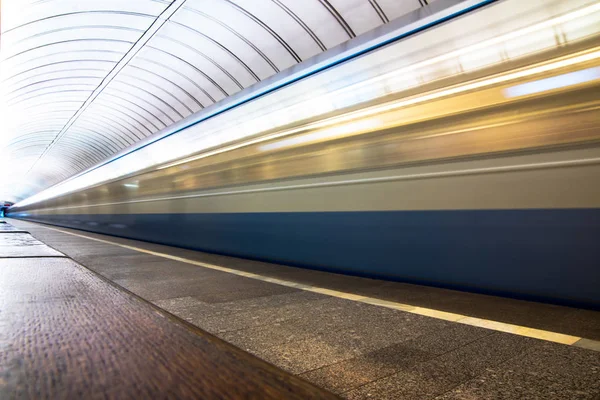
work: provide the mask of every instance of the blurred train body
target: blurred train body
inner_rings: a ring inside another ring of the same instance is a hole
[[[440,79],[412,90],[285,128],[293,134],[278,135],[279,130],[264,132],[262,141],[241,142],[227,150],[168,164],[31,205],[11,208],[11,216],[66,227],[230,255],[317,269],[600,308],[600,43],[594,35],[573,44],[446,79]]]

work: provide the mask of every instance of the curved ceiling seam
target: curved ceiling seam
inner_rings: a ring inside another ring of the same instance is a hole
[[[103,145],[111,154],[113,154],[121,149],[120,145],[114,142],[110,136],[108,136],[101,132],[96,131],[86,126],[82,125],[79,125],[74,129],[74,133],[87,132],[90,134],[86,136],[86,140],[88,137],[92,138]]]
[[[71,50],[66,52],[58,52],[44,55],[44,57],[51,57],[58,56],[73,55],[77,53],[89,53],[112,54],[117,54],[121,56],[122,52],[111,50]],[[52,63],[45,64],[44,66],[53,65],[57,63],[66,62],[82,62],[94,60],[95,59],[78,59],[70,60],[66,59],[68,60],[63,60]],[[37,65],[36,67],[30,68],[26,70],[13,75],[5,80],[11,79],[14,77],[33,70],[38,69]],[[18,67],[38,60],[38,58],[32,58],[14,66]],[[118,62],[114,60],[98,60],[108,62],[114,65]]]
[[[106,96],[113,97],[127,103],[139,108],[139,109],[148,114],[155,120],[161,124],[164,125],[160,128],[157,127],[157,129],[162,129],[169,125],[165,124],[159,117],[150,111],[136,103],[126,98],[121,97],[115,94],[105,91],[104,93]],[[122,107],[127,109],[129,109],[121,104],[118,105]],[[151,121],[151,119],[146,117],[143,117],[146,119],[150,121]],[[154,123],[152,124],[156,126]]]
[[[54,115],[62,113],[66,114],[67,113],[72,113],[73,109],[72,107],[70,108],[66,108],[55,110],[49,110],[45,107],[45,111],[47,111],[46,113],[35,113],[35,117],[41,116],[44,115]],[[32,124],[37,122],[42,123],[44,122],[44,118],[32,118],[27,122],[22,124],[18,124],[18,126],[28,126]],[[59,118],[63,120],[64,116],[60,117],[56,116],[55,118]],[[19,132],[16,134],[18,135],[21,133]],[[34,108],[29,108],[32,109]]]
[[[206,73],[188,61],[176,55],[166,51],[158,48],[150,47],[152,49],[161,52],[170,56],[187,65],[207,80],[214,86],[226,97],[230,96],[225,89],[220,86],[217,82]],[[213,96],[209,94],[207,90],[202,89],[203,93],[214,103],[217,102]]]
[[[87,137],[96,137],[98,142],[104,143],[104,146],[108,148],[112,154],[121,150],[121,149],[127,145],[123,144],[124,138],[117,141],[114,137],[110,135],[110,130],[106,128],[103,124],[98,124],[93,121],[85,121],[73,132],[79,134],[84,131]],[[93,128],[104,129],[107,131],[98,131]]]
[[[222,50],[226,52],[248,71],[254,78],[257,82],[261,81],[257,74],[242,60],[234,53],[225,46],[216,40],[209,36],[199,31],[184,24],[180,23],[176,21],[169,21],[170,24],[174,24],[180,26],[197,34],[205,38],[211,42],[216,45]]]
[[[302,62],[302,60],[291,46],[278,34],[271,28],[260,19],[242,7],[230,0],[222,0],[252,20],[266,31],[279,42],[294,59],[298,63]]]
[[[68,140],[66,141],[62,141],[55,149],[60,149],[60,147],[64,147],[73,148],[78,150],[78,154],[89,154],[88,158],[92,158],[97,159],[95,158],[103,159],[99,156],[97,147],[92,143],[89,147],[87,142],[83,142],[75,140]],[[92,152],[92,148],[97,150]]]
[[[167,84],[177,88],[181,93],[183,93],[197,104],[201,109],[205,107],[199,100],[185,89],[178,84],[171,80],[161,75],[156,73],[153,71],[132,65],[128,65],[128,67],[142,71],[158,78],[166,82]],[[129,74],[123,73],[123,76],[127,76],[131,77],[133,76]],[[190,112],[194,112],[191,109]]]
[[[96,86],[92,84],[74,83],[71,84],[67,83],[63,84],[46,86],[21,93],[13,97],[7,97],[16,92],[19,92],[30,87],[42,84],[51,82],[68,80],[81,79],[98,79],[98,77],[90,76],[75,76],[68,78],[60,78],[52,79],[41,81],[28,85],[21,87],[10,92],[5,94],[5,98],[9,99],[13,99],[19,96],[50,88],[59,87],[63,87],[80,85],[82,86],[89,85]]]
[[[58,163],[53,163],[51,164],[46,166],[45,170],[51,168],[61,174],[61,176],[59,180],[71,173],[71,169],[70,166],[66,166]],[[43,170],[40,174],[40,175],[44,176],[49,176],[48,182],[49,181],[53,181],[55,180],[52,174],[46,173],[45,174]]]
[[[150,59],[144,57],[140,57],[137,59],[145,61],[144,62],[153,64],[170,71],[186,80],[204,94],[212,103],[216,102],[214,98],[201,86],[194,80],[183,73],[166,65]],[[133,68],[142,68],[135,65],[131,64],[129,66]]]
[[[103,108],[103,109],[100,115],[104,116],[104,114],[115,120],[114,122],[125,126],[130,128],[131,130],[136,131],[142,136],[140,139],[146,137],[147,135],[152,133],[152,131],[146,127],[143,123],[141,123],[134,118],[124,113],[120,112],[114,113],[115,109],[100,105],[97,106]],[[98,114],[97,110],[93,110],[94,115]],[[137,133],[135,136],[138,137]],[[126,116],[127,118],[122,117]]]
[[[170,125],[171,123],[175,123],[175,120],[172,119],[171,116],[163,112],[159,107],[152,103],[130,92],[122,91],[115,89],[111,88],[107,88],[104,93],[110,94],[110,91],[114,91],[120,94],[125,94],[130,96],[141,102],[147,104],[160,113],[157,115],[143,108],[145,111],[149,113],[155,118],[165,125],[165,127]],[[171,122],[166,124],[159,116],[163,116]],[[117,97],[124,100],[122,97],[111,94],[112,96]],[[137,104],[130,101],[133,104]]]
[[[59,182],[67,178],[72,172],[81,168],[85,168],[86,163],[78,159],[73,158],[66,161],[66,166],[62,170],[64,171],[61,177],[53,176],[48,180],[54,184],[55,182]],[[63,158],[62,154],[60,158]]]
[[[75,169],[75,170],[79,168],[85,168],[88,164],[85,158],[82,158],[82,155],[78,152],[75,154],[69,157],[64,157],[65,152],[61,151],[58,152],[67,164],[75,164],[77,167],[73,169]],[[76,147],[73,147],[65,146],[63,147],[68,147],[72,149],[75,149],[80,150]]]
[[[129,126],[134,130],[139,132],[142,136],[142,138],[146,137],[147,135],[144,129],[150,134],[153,132],[147,128],[147,127],[138,121],[134,118],[129,116],[127,117],[134,121],[134,123],[124,118],[119,114],[127,115],[123,113],[114,114],[112,107],[111,111],[105,110],[102,112],[108,115],[115,120],[115,123],[119,122],[124,125]],[[100,108],[104,106],[99,105]]]
[[[81,121],[74,129],[74,133],[78,133],[78,131],[82,131],[89,132],[90,137],[97,136],[103,138],[103,143],[108,147],[113,149],[114,153],[122,149],[122,145],[117,144],[112,138],[112,136],[107,136],[105,133],[97,131],[94,128],[98,126],[93,124],[93,128],[88,126],[88,121]]]
[[[240,89],[244,89],[244,86],[225,68],[220,64],[210,57],[196,48],[178,40],[165,35],[157,35],[159,38],[173,42],[192,51],[200,56],[212,64],[231,79]],[[149,45],[145,46],[152,49],[156,49],[158,48],[153,46]]]
[[[113,152],[110,147],[107,146],[105,142],[101,141],[94,137],[92,137],[92,142],[94,147],[100,149],[103,154],[108,154],[109,157]],[[81,143],[77,138],[73,138],[65,137],[65,140],[68,144],[68,142],[75,143]],[[86,139],[86,144],[87,142],[87,137]]]
[[[154,88],[162,92],[185,108],[190,113],[195,112],[180,99],[174,94],[170,91],[150,81],[128,73],[123,72],[119,74],[119,77],[114,79],[113,82],[133,86],[129,80],[140,82],[150,89]],[[124,80],[123,77],[130,79],[128,80]],[[172,104],[168,102],[166,103]]]
[[[21,80],[16,82],[11,83],[12,86],[15,86],[20,83],[26,81],[36,78],[45,76],[53,74],[58,74],[67,72],[68,73],[72,73],[76,72],[78,73],[82,71],[95,71],[102,72],[106,71],[102,69],[88,68],[80,68],[76,69],[60,70],[38,74],[32,76]],[[17,90],[31,86],[38,83],[43,82],[49,81],[53,79],[59,79],[57,78],[47,78],[49,79],[44,79],[32,82],[29,85],[19,86]],[[89,77],[87,76],[76,75],[74,78]],[[60,77],[66,79],[71,79],[71,76]],[[98,76],[93,76],[96,79],[101,78]],[[0,82],[0,87],[4,86]],[[91,79],[92,76],[89,76]],[[13,92],[9,92],[9,94]]]
[[[18,138],[20,140],[15,140],[16,138],[10,141],[5,147],[10,148],[18,147],[19,143],[40,142],[47,142],[49,138],[53,135],[54,130],[49,130],[47,131],[41,131],[37,132],[34,136],[30,135],[23,137]],[[45,134],[46,138],[43,137]]]
[[[120,15],[126,15],[139,17],[146,18],[156,19],[160,16],[136,12],[126,11],[100,10],[87,10],[85,11],[77,11],[66,13],[61,14],[57,14],[50,16],[31,21],[25,23],[11,28],[3,31],[2,34],[3,35],[9,34],[16,30],[24,27],[29,25],[45,21],[56,18],[60,18],[73,15],[88,14],[97,14]]]
[[[127,44],[131,45],[133,42],[118,39],[96,38],[85,38],[83,39],[72,39],[55,42],[48,43],[34,47],[28,49],[12,55],[6,58],[2,59],[2,62],[6,62],[6,61],[22,55],[32,51],[34,51],[57,45],[69,43],[84,42],[94,42],[121,43]],[[59,54],[71,52],[68,50],[64,51],[59,53]],[[29,61],[37,58],[38,57],[33,57],[26,61]]]
[[[19,134],[11,139],[13,140],[34,135],[38,132],[45,132],[56,131],[60,121],[64,121],[64,117],[58,118],[53,118],[47,123],[43,121],[38,120],[27,126],[22,127]]]
[[[42,147],[46,145],[47,144],[31,144],[33,145],[24,146],[15,151],[18,152],[22,152],[29,153],[29,149],[34,148]]]
[[[28,153],[30,148],[35,148],[42,147],[46,145],[46,142],[40,143],[42,142],[38,143],[28,144],[25,145],[12,150],[12,152],[15,156],[19,156],[19,153]]]
[[[108,127],[104,121],[93,119],[88,120],[90,121],[82,121],[80,126],[81,130],[86,130],[98,136],[100,138],[97,140],[105,141],[105,143],[110,143],[111,147],[115,147],[117,151],[123,148],[128,146],[127,141],[130,137],[123,134],[123,136],[115,135],[112,126]],[[97,128],[103,131],[101,131],[92,129]],[[76,133],[78,131],[73,131]]]
[[[44,58],[63,55],[69,55],[79,53],[90,53],[111,54],[122,55],[123,53],[122,51],[99,49],[90,50],[88,49],[74,49],[66,51],[60,51],[53,53],[45,54]],[[35,58],[31,58],[24,61],[12,67],[19,67],[30,62],[38,59],[37,57]],[[81,61],[81,59],[76,59],[74,60],[60,60],[63,61]],[[118,62],[114,60],[105,60],[115,64]]]
[[[64,121],[65,117],[56,117],[52,118],[48,118],[33,120],[29,123],[21,125],[19,125],[19,134],[15,138],[21,137],[27,135],[35,133],[33,130],[34,129],[37,130],[45,128],[55,130],[59,123],[58,121]],[[51,115],[49,112],[47,115]],[[30,132],[28,129],[32,129]]]
[[[75,93],[88,93],[91,91],[87,90],[63,90],[61,91],[55,91],[36,95],[36,96],[26,98],[13,103],[9,104],[9,107],[11,107],[29,100],[36,99],[43,96],[60,94]]]
[[[89,93],[91,90],[83,90],[73,89],[71,90],[58,90],[39,94],[21,99],[12,103],[8,104],[9,109],[17,105],[22,103],[39,99],[41,97],[52,95],[73,95],[73,93]],[[58,87],[63,87],[62,85]],[[36,104],[38,103],[33,103]]]
[[[356,37],[356,35],[350,26],[345,20],[342,15],[338,12],[336,8],[331,5],[328,0],[319,0],[320,4],[323,5],[326,9],[334,18],[344,30],[350,38]]]
[[[123,132],[118,131],[114,126],[106,124],[106,122],[98,118],[94,115],[95,116],[86,116],[86,119],[79,120],[84,124],[92,124],[92,126],[96,126],[105,130],[106,134],[101,136],[105,137],[109,141],[113,143],[120,149],[128,146],[135,142],[130,136]]]
[[[85,117],[89,120],[94,120],[99,123],[102,123],[105,128],[109,127],[117,132],[116,137],[121,133],[123,134],[125,138],[132,140],[134,143],[139,140],[143,139],[145,136],[141,130],[139,133],[139,135],[129,128],[118,121],[110,119],[103,115],[95,112]],[[117,128],[120,126],[122,129]]]
[[[16,136],[12,139],[16,139],[34,135],[38,132],[45,132],[56,131],[60,129],[58,127],[61,120],[63,124],[65,117],[58,117],[56,118],[51,118],[48,123],[40,120],[34,121],[31,125],[24,126],[19,129],[20,134]]]
[[[16,41],[13,41],[12,44],[19,44],[28,40],[35,38],[40,37],[59,32],[64,32],[76,30],[98,29],[109,30],[113,29],[116,30],[122,30],[143,33],[143,30],[119,25],[79,25],[75,26],[72,26],[50,30],[40,32],[33,35],[28,36]]]
[[[106,118],[104,115],[97,113],[90,114],[85,117],[89,119],[94,119],[98,121],[104,122],[105,126],[111,127],[117,131],[117,137],[121,133],[125,135],[128,139],[132,140],[132,144],[141,139],[145,137],[143,134],[138,135],[133,131],[124,125],[117,121]],[[121,130],[116,126],[119,126],[123,129]],[[128,131],[130,135],[127,134]]]
[[[200,107],[204,107],[195,97],[188,93],[185,94],[188,94]],[[188,108],[189,111],[192,112],[192,110]],[[223,92],[227,95],[228,95],[227,92]],[[160,75],[156,74],[156,75],[160,77]],[[162,77],[160,78],[167,79],[163,77]],[[185,92],[186,91],[182,89],[182,91],[183,91]],[[150,73],[152,72],[148,71],[146,71]],[[161,49],[156,49],[159,50]],[[133,66],[132,64],[131,66]],[[207,94],[206,92],[205,94]]]
[[[327,48],[312,29],[300,18],[280,0],[270,0],[278,6],[300,25],[304,30],[314,41],[319,47],[323,51],[327,50]]]
[[[220,25],[238,38],[243,41],[255,51],[266,62],[272,67],[275,73],[281,72],[276,65],[267,55],[249,40],[234,29],[220,20],[212,16],[194,8],[190,7],[184,7],[185,10],[191,12],[198,14]],[[256,75],[257,82],[261,81]],[[171,21],[172,24],[175,21]]]
[[[135,115],[140,118],[139,120],[135,118],[129,114],[117,108],[112,107],[112,106],[99,101],[95,104],[97,104],[101,107],[107,108],[112,110],[115,112],[125,115],[134,120],[139,124],[144,126],[145,129],[151,134],[159,130],[159,129],[151,120],[146,118],[142,115],[136,111],[123,106],[124,105],[118,105],[122,108]],[[150,124],[155,129],[153,130],[147,127],[146,124]]]
[[[389,22],[389,19],[382,8],[381,7],[377,2],[376,0],[369,0],[369,2],[376,12],[381,20],[384,24]]]
[[[107,63],[114,64],[114,61],[97,59],[78,59],[74,60],[66,60],[49,63],[34,67],[24,71],[22,71],[7,78],[1,82],[5,82],[15,77],[23,74],[29,72],[42,68],[55,65],[70,63],[88,62],[93,63]]]
[[[89,92],[92,90],[85,87],[96,87],[92,84],[76,84],[72,85],[62,84],[35,89],[15,96],[11,98],[6,102],[9,108],[13,107],[18,104],[20,104],[24,101],[26,101],[34,99],[38,96],[50,94],[65,93],[69,93],[77,91],[85,92]],[[49,89],[54,89],[57,88],[62,88],[62,90],[54,90],[46,92],[39,93],[38,92]],[[29,96],[24,99],[21,98],[33,93],[37,93],[39,94],[35,96]]]
[[[38,134],[43,137],[42,141],[49,141],[51,140],[50,136],[56,134],[57,129],[54,127],[40,127],[33,131],[27,132],[20,136],[13,138],[11,142],[6,145],[5,149],[10,149],[14,145],[22,141],[31,140],[37,140],[37,136]]]
[[[167,82],[171,85],[176,87],[183,93],[184,93],[191,99],[199,106],[202,108],[206,107],[196,97],[183,88],[178,84],[156,72],[131,64],[127,66],[130,68],[137,69],[154,76],[162,80]],[[141,81],[145,81],[144,79],[125,73],[122,73],[123,76],[128,76]],[[149,83],[154,86],[159,87],[157,84]],[[175,97],[172,93],[168,92],[170,96]],[[193,111],[188,108],[191,113]],[[173,71],[172,68],[168,70]],[[182,101],[177,98],[180,102]]]
[[[94,162],[97,160],[102,160],[102,158],[97,154],[97,150],[92,152],[90,148],[95,147],[92,145],[83,147],[83,146],[67,142],[61,142],[60,146],[70,149],[66,154],[70,154],[71,150],[75,150],[81,161],[85,164],[89,162]],[[59,147],[54,148],[59,150]]]
[[[56,0],[30,0],[30,5],[35,5],[49,2],[58,1]],[[168,3],[172,0],[146,0],[149,1],[164,4],[170,4]]]
[[[52,103],[52,105],[61,104],[72,103],[70,104],[75,103],[80,104],[80,101],[72,100],[53,100]],[[31,109],[36,107],[43,106],[45,107],[49,104],[46,102],[42,102],[44,103],[35,104],[28,106],[28,109]]]
[[[35,136],[28,135],[28,137],[24,137],[19,140],[10,142],[7,146],[7,148],[15,148],[19,149],[18,144],[21,143],[38,142],[42,142],[47,144],[55,134],[57,130],[51,130],[47,131],[39,131],[35,132]],[[99,146],[103,143],[93,139],[93,147],[95,148],[105,156],[110,156],[112,153],[108,147],[104,146]],[[43,134],[49,137],[46,138],[39,138]]]
[[[122,84],[128,87],[134,88],[152,97],[157,100],[158,100],[159,104],[161,103],[165,105],[168,109],[170,109],[182,119],[184,116],[175,108],[170,104],[153,93],[146,90],[129,82],[117,81],[120,84]],[[164,113],[165,111],[163,110],[159,110]],[[118,90],[120,89],[113,88],[113,89]]]

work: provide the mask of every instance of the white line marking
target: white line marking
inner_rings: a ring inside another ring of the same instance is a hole
[[[45,228],[66,234],[120,247],[168,259],[249,278],[330,296],[398,310],[429,317],[488,329],[568,345],[573,345],[577,343],[577,347],[581,347],[592,350],[600,351],[600,341],[517,325],[467,316],[448,312],[368,297],[340,291],[300,284],[295,282],[268,277],[257,274],[197,261],[185,258],[152,251],[70,232],[60,229],[43,226]]]

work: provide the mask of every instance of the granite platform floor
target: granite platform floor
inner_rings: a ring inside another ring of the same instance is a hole
[[[10,220],[18,228],[27,229],[33,236],[97,273],[165,310],[289,372],[350,399],[600,399],[600,351],[593,351],[596,341],[600,340],[600,312],[408,284],[340,275],[205,253],[61,228],[61,232],[39,224]],[[453,322],[380,306],[324,294],[329,290],[343,291],[359,297],[364,296],[581,337],[589,340],[588,348],[570,346]],[[298,287],[286,286],[137,251],[124,245],[156,253],[219,266],[269,279],[277,279],[298,283]],[[302,289],[308,285],[325,289],[318,293]]]
[[[147,399],[283,399],[338,399],[335,395],[271,365],[168,313],[110,282],[61,253],[36,240],[29,233],[13,228],[0,219],[0,341],[0,399]]]

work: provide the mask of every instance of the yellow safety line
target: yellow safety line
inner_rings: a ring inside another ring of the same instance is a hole
[[[585,339],[580,337],[496,321],[489,320],[427,308],[343,292],[265,276],[180,257],[139,248],[70,232],[55,228],[44,226],[45,228],[67,234],[132,250],[168,259],[249,278],[330,296],[384,307],[434,318],[488,329],[568,345],[574,345],[592,350],[600,351],[600,341]]]

